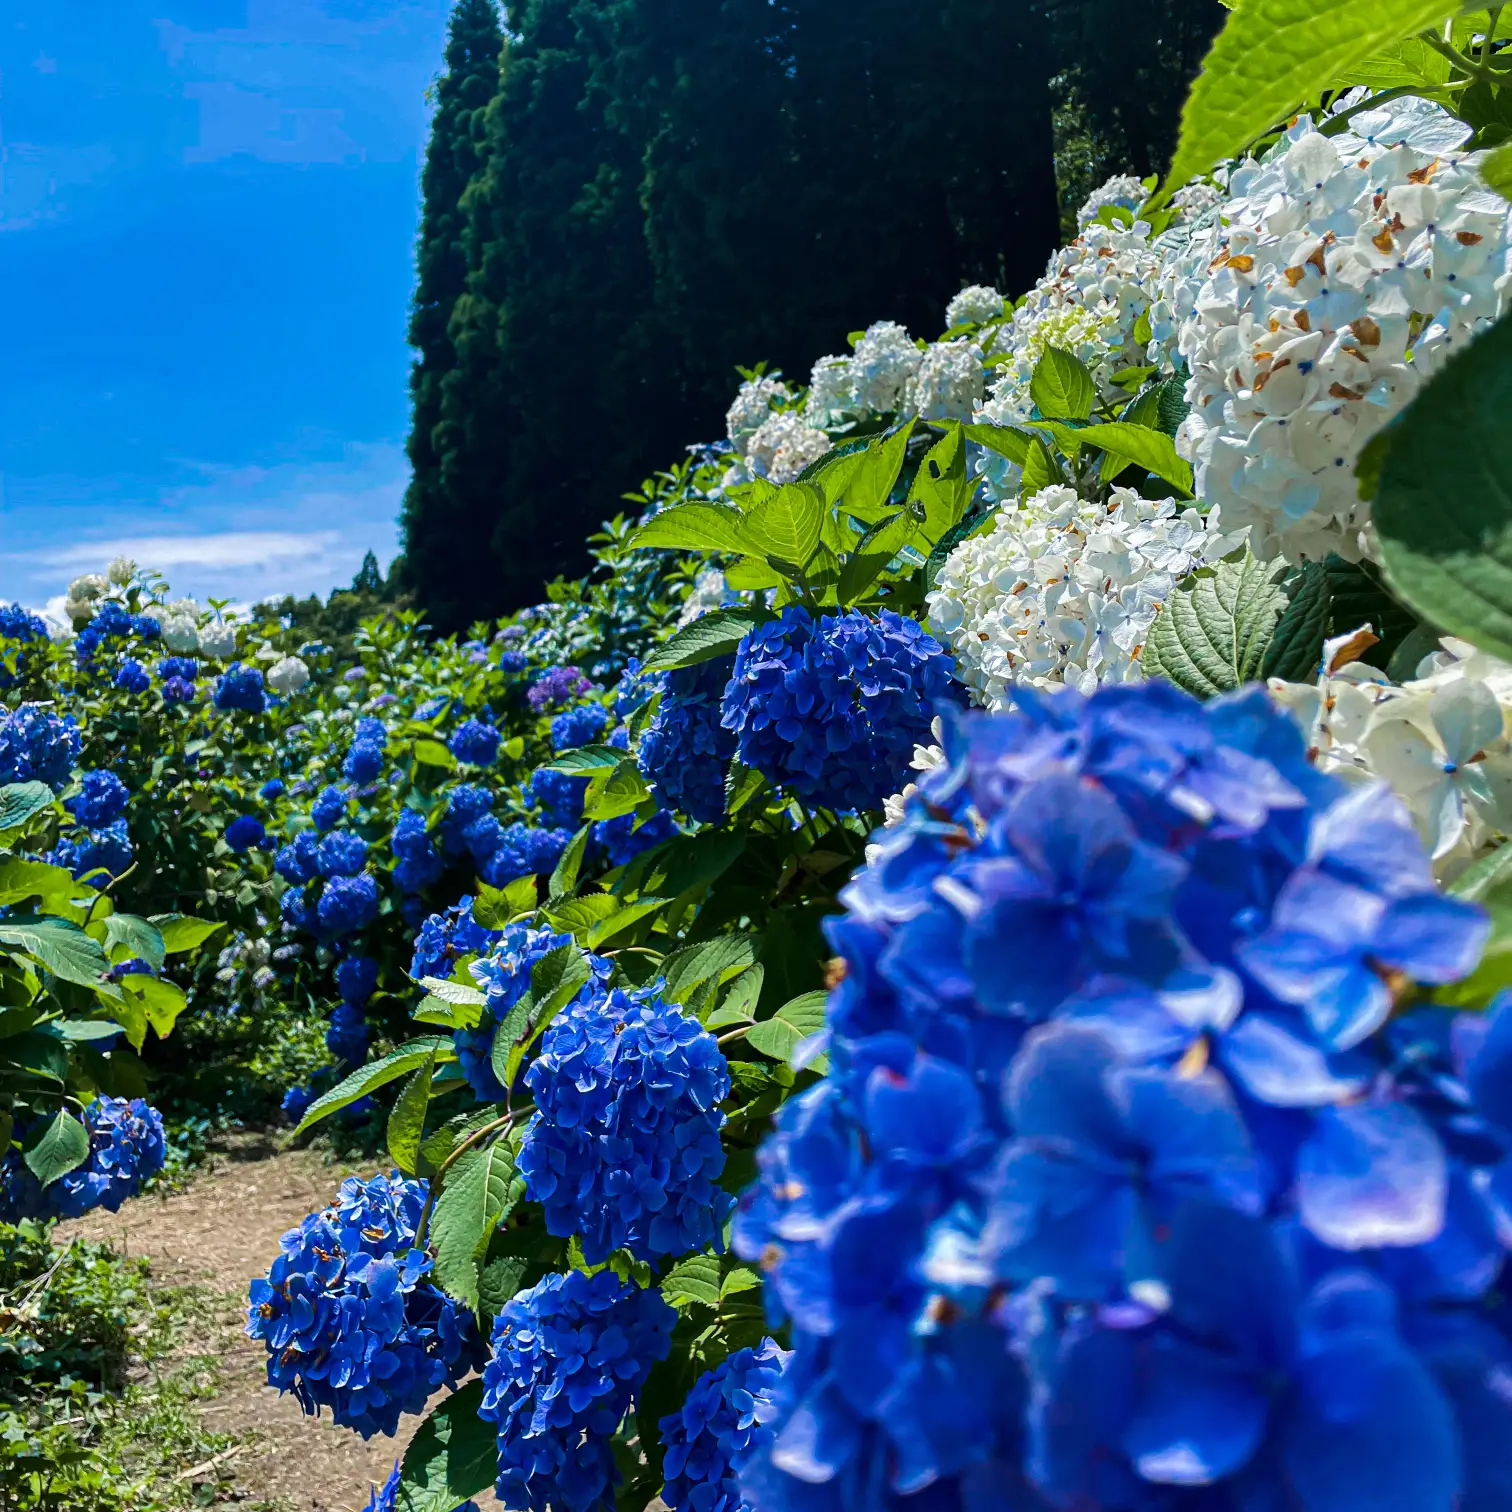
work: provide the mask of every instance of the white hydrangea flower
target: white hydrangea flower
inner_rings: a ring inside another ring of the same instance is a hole
[[[1194,222],[1225,200],[1225,190],[1220,184],[1208,180],[1197,179],[1178,190],[1171,197],[1172,206],[1179,212],[1179,219],[1188,223]]]
[[[1092,192],[1077,211],[1077,225],[1084,229],[1104,207],[1112,206],[1136,212],[1150,193],[1138,177],[1128,174],[1113,176]]]
[[[264,640],[253,655],[256,660],[267,662],[278,662],[281,658],[282,654],[270,641]]]
[[[237,632],[235,626],[222,620],[216,620],[205,626],[199,633],[199,648],[206,656],[225,661],[235,656],[237,647]]]
[[[968,324],[979,324],[996,319],[1004,313],[1005,297],[994,287],[974,284],[963,289],[949,302],[946,312],[946,330]]]
[[[975,343],[958,340],[934,343],[925,350],[918,368],[907,387],[903,403],[904,412],[918,415],[927,420],[969,420],[986,393],[982,351]]]
[[[1084,501],[1071,487],[1053,486],[999,512],[989,533],[962,542],[949,556],[927,600],[930,627],[956,654],[957,673],[976,701],[993,711],[1011,707],[1013,684],[1024,679],[1041,688],[1067,684],[1087,692],[1101,684],[1143,681],[1138,655],[1161,604],[1189,571],[1234,549],[1237,541],[1223,532],[1216,510],[1206,517],[1172,499],[1149,501],[1127,489],[1115,488],[1105,504]]]
[[[108,591],[109,582],[106,576],[98,573],[80,575],[68,585],[67,599],[78,601],[92,601],[98,599]]]
[[[196,654],[200,648],[200,636],[195,619],[179,614],[159,613],[151,616],[158,619],[162,632],[162,639],[166,649],[175,654]]]
[[[1353,469],[1363,445],[1408,404],[1422,383],[1503,309],[1512,208],[1480,185],[1477,155],[1458,150],[1469,129],[1429,102],[1405,97],[1353,118],[1348,131],[1326,138],[1304,116],[1264,163],[1246,162],[1232,172],[1230,202],[1215,223],[1195,235],[1188,255],[1161,288],[1163,308],[1151,321],[1157,340],[1176,317],[1179,351],[1191,369],[1186,394],[1191,407],[1177,444],[1194,465],[1199,496],[1223,507],[1228,524],[1248,527],[1257,557],[1320,558],[1333,549],[1350,558],[1371,554],[1369,503],[1359,501]]]
[[[308,665],[298,656],[286,656],[267,669],[265,676],[268,685],[275,694],[286,697],[302,689],[311,680]]]
[[[1309,758],[1323,770],[1346,779],[1366,780],[1372,775],[1363,743],[1376,705],[1396,687],[1384,672],[1355,658],[1379,640],[1368,625],[1324,643],[1321,671],[1315,684],[1293,683],[1277,678],[1268,679],[1268,688],[1274,700],[1293,714],[1307,738]]]
[[[778,484],[792,481],[809,465],[824,455],[830,448],[829,438],[824,432],[809,426],[798,412],[784,411],[772,415],[760,425],[748,442],[745,464],[750,473]]]
[[[922,364],[923,355],[903,326],[890,320],[871,325],[857,343],[850,364],[850,377],[855,406],[859,412],[869,415],[897,413],[902,409],[905,391]]]
[[[941,719],[937,715],[931,722],[932,744],[915,746],[910,765],[912,770],[924,773],[944,767],[948,762],[943,747],[944,733]],[[918,792],[917,783],[907,783],[897,794],[891,795],[884,800],[884,828],[892,829],[900,824],[906,815],[908,799]],[[874,843],[866,845],[865,854],[867,864],[873,864],[880,854],[880,847]]]
[[[1162,264],[1161,253],[1150,243],[1148,223],[1138,222],[1128,230],[1092,224],[1074,242],[1053,255],[1046,273],[1018,307],[997,341],[1012,357],[1001,367],[980,413],[982,419],[999,425],[1019,424],[1034,417],[1029,385],[1036,365],[1049,345],[1071,352],[1089,367],[1105,402],[1129,397],[1113,380],[1125,369],[1149,365],[1145,347],[1134,338],[1140,317],[1147,312]]]
[[[737,451],[743,450],[752,435],[769,416],[775,406],[789,402],[792,397],[791,390],[776,377],[766,376],[744,381],[726,414],[727,436]]]
[[[838,424],[857,407],[851,357],[827,356],[819,359],[812,369],[804,413],[809,423],[821,429],[828,429]]]
[[[129,585],[133,580],[137,572],[137,564],[131,559],[123,555],[118,555],[107,565],[106,576],[111,584],[122,587]]]
[[[739,602],[739,595],[728,588],[724,573],[716,568],[709,568],[699,573],[695,579],[693,588],[682,606],[676,628],[683,628],[704,614]]]

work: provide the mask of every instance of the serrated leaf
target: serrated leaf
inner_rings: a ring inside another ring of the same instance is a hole
[[[113,961],[123,959],[115,954],[115,947],[123,946],[128,954],[143,961],[156,972],[162,969],[166,952],[164,939],[160,931],[147,920],[131,914],[114,913],[105,920],[105,948]]]
[[[158,930],[162,939],[165,956],[184,953],[204,944],[227,926],[222,922],[203,920],[180,914],[151,915],[148,921]]]
[[[466,1149],[447,1172],[431,1216],[428,1238],[436,1254],[432,1276],[436,1283],[459,1303],[474,1311],[478,1307],[478,1278],[482,1257],[493,1229],[507,1212],[510,1186],[515,1170],[514,1150],[507,1139]]]
[[[410,1041],[385,1056],[354,1071],[335,1087],[311,1104],[294,1132],[299,1134],[321,1119],[381,1087],[408,1074],[434,1053],[438,1063],[455,1060],[455,1055],[450,1038],[429,1037]]]
[[[800,1043],[823,1027],[827,992],[811,991],[792,999],[781,1007],[772,1017],[754,1024],[746,1036],[746,1041],[754,1048],[773,1059],[791,1062]]]
[[[394,1512],[455,1512],[461,1503],[492,1488],[497,1471],[498,1451],[496,1425],[478,1417],[484,1388],[481,1378],[469,1381],[439,1404],[419,1427],[404,1453]]]
[[[1512,321],[1503,319],[1460,351],[1423,387],[1394,425],[1391,448],[1384,459],[1374,517],[1387,584],[1400,600],[1443,631],[1468,640],[1499,658],[1512,659],[1512,454],[1507,445],[1507,416],[1512,413]]]
[[[387,1147],[394,1164],[407,1176],[414,1176],[430,1100],[432,1078],[436,1063],[433,1053],[419,1066],[406,1083],[389,1114],[386,1132]]]
[[[89,891],[64,868],[23,856],[7,856],[0,860],[0,906],[11,906],[28,898],[36,897],[48,911],[67,909],[76,893]]]
[[[870,527],[854,546],[841,571],[836,590],[839,604],[846,605],[861,597],[897,554],[919,531],[919,522],[909,510],[904,509],[885,516]]]
[[[44,1079],[61,1085],[67,1081],[70,1069],[67,1045],[59,1036],[40,1030],[28,1030],[0,1041],[0,1065],[19,1069],[30,1077]]]
[[[497,1314],[518,1292],[530,1264],[522,1256],[500,1255],[488,1260],[479,1269],[479,1309],[486,1314]]]
[[[830,497],[837,498],[841,509],[866,525],[872,524],[884,513],[903,466],[915,422],[910,419],[892,434],[872,441],[861,455],[861,460],[847,480],[843,493],[831,492]]]
[[[1310,681],[1318,675],[1332,604],[1328,575],[1321,563],[1312,562],[1304,565],[1290,591],[1290,599],[1277,624],[1262,666],[1261,675],[1296,682]]]
[[[434,739],[422,738],[415,741],[413,745],[413,755],[416,762],[422,765],[431,766],[447,771],[455,771],[458,763],[446,745]]]
[[[1021,465],[1025,463],[1032,447],[1036,444],[1035,439],[1025,432],[1009,427],[1002,427],[979,422],[962,425],[962,432],[965,437]]]
[[[582,825],[567,846],[552,873],[548,883],[548,900],[553,903],[560,899],[568,898],[577,886],[580,873],[592,827],[591,822]]]
[[[1031,376],[1030,396],[1042,416],[1054,420],[1087,420],[1096,397],[1096,386],[1090,370],[1073,353],[1047,345]]]
[[[454,978],[440,978],[426,975],[419,984],[432,995],[451,1005],[481,1007],[486,1001],[485,993],[474,985]]]
[[[926,543],[933,543],[950,530],[966,515],[975,492],[977,479],[970,477],[967,466],[967,450],[961,424],[953,423],[921,460],[910,491],[910,498],[923,507],[922,535]]]
[[[731,933],[677,952],[663,963],[666,986],[664,995],[667,1000],[681,1005],[686,1003],[694,990],[704,982],[746,969],[755,962],[755,947],[751,936],[743,933]]]
[[[675,505],[658,513],[634,532],[628,543],[631,548],[657,548],[701,552],[750,553],[753,548],[741,514],[727,507],[706,503],[690,502]]]
[[[1193,482],[1192,466],[1177,454],[1172,436],[1143,426],[1116,421],[1090,426],[1075,433],[1083,444],[1101,449],[1108,456],[1103,468],[1103,478],[1112,478],[1124,465],[1137,465],[1171,485],[1186,497],[1191,497]]]
[[[26,952],[56,977],[85,986],[97,987],[109,966],[100,944],[73,923],[60,918],[11,916],[0,920],[0,944],[13,946]]]
[[[672,1268],[661,1282],[662,1297],[669,1305],[680,1310],[692,1302],[716,1309],[720,1300],[720,1262],[714,1255],[701,1253],[687,1258]]]
[[[518,915],[534,911],[537,901],[536,880],[532,875],[514,879],[502,889],[494,888],[483,882],[479,882],[479,892],[473,903],[473,915],[475,922],[485,929],[501,930]]]
[[[1286,600],[1272,565],[1258,563],[1246,548],[1242,556],[1228,559],[1194,573],[1177,586],[1156,617],[1145,642],[1141,659],[1146,676],[1161,676],[1203,698],[1231,690],[1258,676]]]
[[[585,935],[601,922],[619,912],[623,905],[622,900],[614,895],[600,892],[558,903],[549,903],[544,911],[547,919],[558,930],[576,935]]]
[[[89,1133],[82,1123],[65,1109],[60,1109],[44,1128],[40,1136],[23,1154],[24,1163],[45,1187],[85,1162],[91,1153]]]
[[[643,670],[648,673],[689,667],[733,653],[749,630],[771,617],[764,612],[753,609],[718,609],[703,614],[679,631],[647,658]],[[616,758],[622,758],[625,752],[615,751]]]
[[[491,1064],[495,1077],[506,1088],[513,1086],[520,1066],[531,1045],[548,1024],[578,993],[589,980],[591,972],[587,959],[577,945],[571,943],[554,948],[532,966],[529,987],[509,1011],[496,1030],[491,1049]]]
[[[732,759],[726,771],[724,784],[725,796],[725,814],[732,816],[738,812],[766,787],[766,780],[763,774],[754,768],[747,768]]]
[[[826,503],[823,493],[813,484],[790,483],[782,486],[744,516],[744,533],[758,551],[770,558],[775,557],[800,569],[806,566],[819,543]]]
[[[711,1033],[734,1025],[754,1022],[756,1009],[764,981],[765,967],[758,963],[735,979],[723,1001],[704,1021],[705,1026]]]
[[[124,976],[119,986],[127,998],[135,998],[140,1001],[147,1020],[160,1039],[171,1033],[178,1017],[187,1005],[184,992],[175,984],[163,979],[141,974]]]
[[[1322,92],[1344,80],[1351,70],[1376,53],[1446,18],[1443,0],[1246,0],[1232,12],[1204,61],[1183,108],[1178,146],[1164,185],[1167,193],[1238,153]]]
[[[607,781],[589,792],[585,805],[584,815],[587,820],[597,822],[609,820],[631,813],[651,795],[634,759],[623,757]]]
[[[52,807],[55,801],[53,792],[46,784],[36,781],[8,784],[0,788],[0,834],[23,828],[36,815]]]
[[[615,747],[595,744],[576,748],[558,755],[538,769],[577,775],[591,775],[601,771],[611,770],[625,758],[625,751]]]

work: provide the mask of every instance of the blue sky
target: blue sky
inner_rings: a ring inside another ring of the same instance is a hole
[[[0,598],[40,606],[60,593],[67,579],[122,550],[165,572],[177,591],[246,601],[277,592],[323,592],[350,578],[370,546],[386,564],[397,548],[396,511],[404,488],[408,350],[404,342],[429,85],[441,63],[448,0],[7,0],[0,12]]]

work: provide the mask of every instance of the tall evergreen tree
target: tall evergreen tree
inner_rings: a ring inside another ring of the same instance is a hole
[[[481,115],[499,87],[502,34],[495,0],[458,0],[450,18],[444,70],[436,85],[431,133],[421,178],[422,210],[416,252],[416,286],[407,339],[417,353],[410,375],[412,419],[407,449],[412,471],[401,514],[405,546],[401,574],[429,604],[442,591],[455,563],[451,530],[464,522],[444,484],[437,435],[446,376],[456,368],[456,354],[449,328],[455,305],[466,289],[469,267],[466,212],[462,202],[468,184],[479,169]]]

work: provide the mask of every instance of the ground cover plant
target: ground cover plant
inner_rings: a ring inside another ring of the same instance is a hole
[[[165,1160],[149,1077],[180,1111],[279,1105],[291,1130],[365,1129],[384,1154],[287,1235],[247,1301],[272,1386],[368,1439],[424,1419],[372,1508],[449,1512],[486,1491],[535,1512],[913,1507],[1223,1512],[1493,1512],[1512,1492],[1505,1281],[1512,1234],[1512,575],[1506,417],[1512,410],[1512,27],[1499,10],[1258,0],[1232,12],[1187,103],[1171,174],[1105,184],[1032,290],[962,289],[933,342],[879,320],[799,383],[757,367],[744,374],[722,438],[645,484],[590,543],[596,571],[512,619],[439,641],[406,609],[373,615],[339,647],[306,639],[293,612],[193,605],[128,561],[70,586],[67,638],[13,610],[5,623],[0,856],[2,1218],[44,1218],[126,1200]]]

